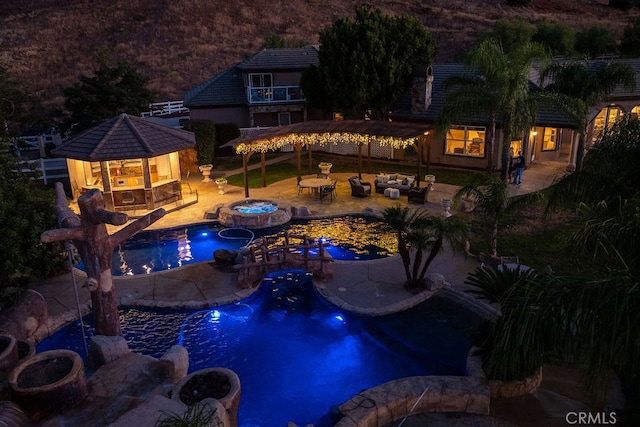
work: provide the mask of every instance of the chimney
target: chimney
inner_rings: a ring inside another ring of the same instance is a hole
[[[411,97],[411,112],[416,113],[425,112],[431,103],[432,95],[433,73],[431,66],[419,66],[414,69]]]

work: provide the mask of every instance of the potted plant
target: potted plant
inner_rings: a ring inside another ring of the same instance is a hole
[[[203,174],[203,178],[202,182],[209,182],[213,181],[210,178],[211,172],[213,168],[213,164],[205,164],[199,166],[199,171]]]
[[[223,177],[222,177],[215,179],[215,182],[217,185],[219,189],[219,194],[221,195],[225,194],[225,189],[227,185],[227,179]]]
[[[322,174],[329,175],[332,165],[332,163],[326,162],[320,162],[318,166],[319,166],[320,169]]]

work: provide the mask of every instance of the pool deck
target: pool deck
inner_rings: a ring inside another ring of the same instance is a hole
[[[203,262],[164,272],[142,276],[114,277],[117,300],[121,306],[137,305],[155,307],[208,307],[236,301],[249,295],[253,291],[237,287],[235,273],[222,272],[211,262]],[[380,315],[410,307],[429,297],[429,291],[416,295],[404,289],[404,271],[398,256],[385,259],[353,262],[335,261],[333,279],[316,285],[320,292],[335,305],[367,315]],[[568,384],[561,369],[544,376],[542,388],[530,397],[507,400],[493,399],[491,417],[462,416],[465,420],[457,419],[453,424],[478,426],[491,425],[564,425],[564,414],[571,410],[584,410],[584,405],[575,391],[578,386]],[[407,196],[394,200],[373,192],[369,198],[352,197],[347,179],[355,174],[331,174],[332,179],[338,179],[337,198],[321,203],[318,197],[306,191],[299,194],[295,178],[284,180],[262,188],[250,190],[250,198],[286,201],[296,207],[305,207],[313,217],[379,212],[390,206],[407,206]],[[77,318],[77,310],[74,283],[77,289],[81,312],[86,313],[90,308],[90,293],[83,285],[85,280],[83,272],[73,272],[49,279],[34,287],[47,300],[51,331]],[[189,182],[184,182],[182,187],[197,190],[199,202],[167,214],[148,228],[165,228],[209,221],[208,216],[218,205],[245,199],[243,188],[228,186],[224,195],[219,195],[215,182],[203,183],[198,176],[191,176]],[[434,261],[429,272],[442,274],[453,290],[464,291],[466,275],[479,265],[475,258],[454,254],[446,248]],[[514,196],[548,187],[557,175],[563,173],[563,164],[548,162],[543,164],[534,164],[525,171],[523,185],[511,188]],[[438,183],[436,175],[436,183],[424,208],[433,213],[441,213],[440,198],[452,198],[458,187]],[[451,425],[445,414],[430,414],[428,419],[413,415],[404,425]],[[373,182],[375,174],[363,174],[363,181]],[[212,179],[224,175],[214,170]],[[494,424],[500,420],[508,424]],[[118,228],[109,226],[111,232]]]

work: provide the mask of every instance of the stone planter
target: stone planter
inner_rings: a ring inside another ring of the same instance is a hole
[[[26,412],[30,414],[32,419],[36,421],[61,413],[75,406],[84,400],[87,395],[87,390],[83,359],[76,353],[69,350],[53,350],[39,353],[27,358],[13,369],[9,376],[9,384],[14,401],[24,408]]]
[[[23,427],[33,427],[34,425],[30,419],[20,407],[14,403],[9,401],[0,401],[0,426]]]
[[[183,378],[180,382],[173,387],[171,395],[173,400],[177,400],[189,406],[208,398],[213,398],[220,402],[224,408],[228,417],[230,427],[238,427],[237,417],[241,393],[241,387],[239,378],[236,373],[226,368],[217,367],[199,370],[192,373]]]
[[[489,382],[491,398],[506,398],[522,396],[534,393],[540,385],[542,380],[542,368],[539,368],[534,374],[521,380],[506,381],[494,380],[490,380]]]
[[[219,190],[218,194],[223,195],[225,194],[225,190],[227,185],[227,181],[216,181],[217,187],[218,185]]]
[[[320,163],[319,166],[320,169],[322,174],[329,176],[332,165],[331,163]]]
[[[447,218],[451,216],[450,212],[452,204],[452,200],[447,198],[442,198],[441,201],[441,206],[443,211],[443,215],[446,219]]]
[[[426,175],[426,182],[429,184],[433,185],[435,182],[435,175],[434,175],[428,174],[430,175]]]
[[[20,363],[26,359],[36,354],[36,350],[35,346],[33,342],[29,340],[25,340],[17,339],[18,359],[18,363]]]
[[[203,182],[209,182],[213,181],[210,178],[211,172],[213,168],[213,165],[209,164],[205,165],[200,165],[198,170],[202,173],[203,177],[202,183]]]
[[[18,352],[18,344],[16,339],[12,335],[4,333],[0,333],[0,373],[8,373],[12,369],[18,364],[19,357]]]

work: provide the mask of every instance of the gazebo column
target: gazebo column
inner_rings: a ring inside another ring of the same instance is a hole
[[[103,190],[103,201],[106,209],[114,210],[115,206],[111,184],[110,176],[109,171],[109,165],[108,161],[101,161],[100,164],[101,178]]]
[[[143,176],[144,188],[145,199],[146,209],[151,210],[155,209],[155,203],[151,181],[151,176],[148,158],[142,158],[142,172]]]
[[[309,175],[312,174],[312,148],[311,144],[307,144],[308,156],[308,173]]]

